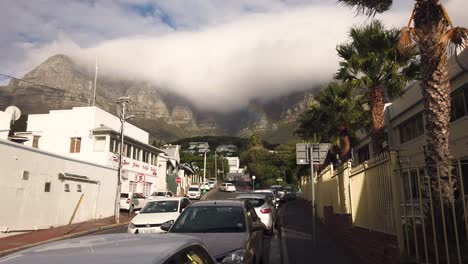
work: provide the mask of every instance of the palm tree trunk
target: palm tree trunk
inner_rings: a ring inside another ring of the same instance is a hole
[[[385,98],[383,88],[380,84],[370,88],[369,97],[371,120],[371,134],[373,150],[374,154],[377,154],[383,151],[382,145],[385,140],[384,123],[384,114]]]
[[[440,41],[447,29],[447,23],[437,0],[421,0],[416,3],[415,13],[414,17],[416,41],[421,55],[421,69],[422,75],[421,86],[425,107],[424,113],[426,134],[427,136],[425,152],[425,160],[428,171],[428,174],[431,178],[431,184],[436,200],[442,199],[445,204],[449,205],[454,198],[454,188],[451,188],[448,178],[450,171],[449,134],[449,126],[451,105],[450,92],[450,84],[448,79],[447,62],[447,46]],[[441,178],[442,197],[438,197],[439,192],[438,188],[438,173]]]
[[[339,135],[340,155],[340,160],[343,162],[347,161],[350,157],[350,153],[351,147],[350,138],[347,129],[343,127],[340,127],[339,130]]]

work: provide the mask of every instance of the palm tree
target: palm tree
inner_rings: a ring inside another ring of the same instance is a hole
[[[403,53],[399,51],[398,46],[400,31],[395,29],[386,30],[383,24],[379,20],[374,20],[368,25],[361,28],[352,28],[349,34],[351,42],[339,45],[337,46],[338,55],[344,60],[340,62],[340,68],[335,78],[364,89],[364,93],[367,95],[370,108],[371,126],[371,134],[374,153],[379,153],[383,150],[382,145],[385,140],[384,123],[384,106],[387,100],[385,94],[385,89],[389,97],[399,96],[402,92],[408,81],[416,78],[417,74],[418,65],[415,59],[415,54],[414,49]]]
[[[450,84],[448,79],[447,62],[447,51],[450,45],[454,47],[464,47],[468,38],[468,29],[459,27],[454,27],[447,13],[440,0],[416,0],[412,14],[407,27],[402,30],[401,47],[405,50],[415,44],[420,54],[422,79],[421,84],[422,93],[425,101],[425,108],[424,113],[427,138],[425,150],[425,160],[429,176],[431,177],[432,187],[438,186],[437,167],[441,178],[442,196],[435,199],[441,198],[446,206],[450,206],[454,199],[455,186],[451,186],[448,177],[450,170],[449,136],[450,104]],[[337,0],[351,7],[356,7],[359,12],[371,15],[388,10],[392,4],[393,0]],[[438,194],[438,190],[434,189],[433,193]],[[414,22],[413,29],[410,22]]]
[[[345,161],[350,158],[351,143],[355,141],[355,132],[360,128],[364,126],[367,120],[365,110],[363,109],[364,101],[362,96],[357,96],[355,92],[356,89],[347,83],[332,82],[323,90],[319,94],[315,96],[315,102],[308,111],[301,115],[299,119],[299,126],[295,133],[304,138],[311,138],[315,136],[320,137],[323,141],[332,142],[337,138],[339,142],[339,154],[341,161]]]

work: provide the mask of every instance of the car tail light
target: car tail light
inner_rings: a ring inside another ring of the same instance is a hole
[[[265,208],[267,209],[261,209],[260,212],[264,214],[266,214],[271,213],[271,209],[269,208]]]
[[[126,203],[129,204],[131,200],[130,198],[127,198]]]

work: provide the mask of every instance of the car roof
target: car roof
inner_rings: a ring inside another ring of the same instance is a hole
[[[267,195],[266,193],[247,193],[243,194],[240,194],[236,196],[237,199],[248,198],[255,198],[264,199],[268,196]]]
[[[190,185],[189,188],[193,188],[194,187],[199,188],[199,186],[197,185]]]
[[[148,203],[152,201],[179,201],[183,199],[188,199],[185,197],[162,197],[158,198],[154,198],[149,201],[148,202]]]
[[[231,199],[233,200],[206,200],[198,201],[192,204],[191,207],[197,207],[216,206],[244,206],[245,202],[246,201]]]
[[[201,245],[206,249],[202,241],[198,238],[179,234],[108,234],[104,235],[88,236],[48,243],[43,245],[20,251],[16,253],[0,259],[0,262],[13,264],[18,263],[56,264],[63,263],[71,264],[86,263],[98,263],[107,264],[114,263],[118,264],[135,263],[162,263],[177,252],[187,247],[197,245]]]

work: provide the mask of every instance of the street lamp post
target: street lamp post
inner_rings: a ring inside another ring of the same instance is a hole
[[[203,183],[207,182],[206,181],[206,156],[209,151],[210,150],[206,150],[204,153],[204,161],[203,176]]]
[[[255,181],[256,177],[254,174],[252,177],[252,190],[255,190]]]

